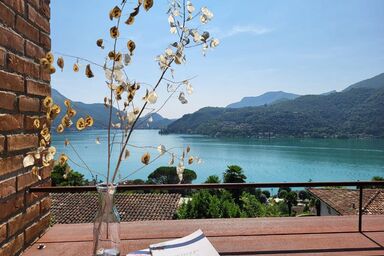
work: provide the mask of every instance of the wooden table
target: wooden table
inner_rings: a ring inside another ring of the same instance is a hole
[[[121,223],[122,255],[132,251],[145,248],[151,244],[184,236],[200,228],[206,235],[221,255],[320,255],[324,254],[331,255],[384,255],[384,216],[363,216],[363,233],[357,232],[357,216],[333,216],[331,217],[255,218],[241,219],[221,219],[187,220],[153,221]],[[54,226],[22,255],[27,256],[62,256],[91,255],[92,245],[92,224],[59,224]],[[36,249],[39,243],[45,244],[47,248],[40,250]]]

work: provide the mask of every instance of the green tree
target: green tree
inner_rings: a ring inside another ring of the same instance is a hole
[[[283,197],[280,198],[284,198],[285,203],[287,204],[288,210],[288,215],[291,216],[292,214],[292,207],[295,205],[297,205],[297,193],[293,191],[287,192],[284,193],[282,190],[281,194],[283,194]]]
[[[240,166],[234,165],[229,165],[231,166],[227,166],[227,170],[224,172],[223,177],[223,182],[226,183],[245,183],[247,178],[244,174],[242,169]]]
[[[54,186],[83,186],[87,184],[88,184],[88,182],[81,173],[75,171],[70,168],[68,164],[63,164],[65,165],[55,165],[53,169],[51,174],[52,184]]]
[[[210,177],[209,175],[204,183],[210,183],[214,184],[219,183],[221,182],[220,178],[216,175],[211,175]]]
[[[241,167],[236,165],[229,165],[223,175],[223,182],[226,183],[245,183],[247,177],[245,176]],[[240,189],[228,189],[228,190],[232,195],[236,203],[240,203],[240,197],[243,192],[248,190],[238,188]]]
[[[372,181],[384,181],[384,177],[378,176],[374,176],[372,179]],[[376,189],[379,188],[384,188],[384,186],[371,186],[370,188]]]
[[[261,217],[266,215],[266,208],[264,204],[262,204],[256,196],[246,192],[244,192],[241,196],[240,200],[241,202],[242,217]]]
[[[176,171],[176,167],[170,167],[164,166],[158,168],[150,174],[149,174],[148,178],[147,183],[152,184],[177,184],[179,183],[179,179]],[[196,173],[192,170],[188,169],[185,169],[184,172],[183,177],[182,184],[191,184],[193,180],[195,180],[197,177]]]

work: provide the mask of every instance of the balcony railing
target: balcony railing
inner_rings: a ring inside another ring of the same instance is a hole
[[[274,188],[299,187],[303,188],[326,187],[356,187],[359,191],[358,225],[359,232],[362,232],[363,199],[363,189],[370,187],[384,187],[384,181],[347,181],[345,182],[294,182],[272,183],[229,183],[207,184],[171,184],[149,185],[119,185],[117,189],[118,192],[127,191],[142,191],[165,190],[190,190],[213,189],[234,189],[257,188]],[[62,187],[56,186],[58,187],[31,187],[28,192],[64,193],[96,192],[96,186],[68,186]]]

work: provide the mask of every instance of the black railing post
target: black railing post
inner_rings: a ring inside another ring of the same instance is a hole
[[[362,232],[362,223],[363,207],[363,186],[361,185],[357,188],[359,188],[359,217],[358,215],[359,219],[358,228],[359,228],[359,232]]]

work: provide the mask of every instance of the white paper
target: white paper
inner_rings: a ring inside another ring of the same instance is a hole
[[[151,254],[149,249],[143,249],[145,250],[141,250],[137,251],[127,254],[127,256],[150,256]]]
[[[161,243],[155,244],[150,246],[150,250],[153,256],[219,256],[218,252],[217,252],[213,246],[205,236],[201,230],[197,230],[197,231],[185,237],[178,239]]]

